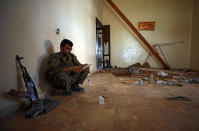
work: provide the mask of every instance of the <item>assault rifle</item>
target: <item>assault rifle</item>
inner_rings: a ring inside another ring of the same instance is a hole
[[[39,99],[38,96],[37,90],[35,85],[29,74],[26,69],[26,67],[22,65],[21,60],[22,59],[24,58],[22,57],[18,57],[20,56],[16,55],[16,60],[22,73],[23,78],[25,85],[26,89],[27,87],[27,92],[23,92],[17,91],[13,89],[12,89],[7,93],[9,94],[16,97],[23,98],[27,98],[29,99],[31,103],[38,100]]]
[[[26,110],[27,110],[25,116],[29,118],[35,117],[41,114],[46,113],[47,113],[53,109],[57,106],[59,105],[59,101],[55,99],[48,99],[48,97],[46,97],[43,99],[39,99],[37,90],[35,85],[29,74],[24,66],[22,65],[20,60],[24,58],[22,57],[18,57],[20,56],[16,55],[16,60],[20,69],[22,73],[23,78],[25,85],[26,89],[27,87],[27,92],[23,91],[17,91],[13,89],[11,89],[8,93],[9,95],[14,96],[20,98],[27,98],[30,102]]]

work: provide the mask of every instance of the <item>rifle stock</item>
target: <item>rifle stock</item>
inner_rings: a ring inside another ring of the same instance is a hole
[[[29,98],[30,96],[31,95],[27,92],[23,91],[19,91],[12,89],[8,92],[9,95],[20,98]]]

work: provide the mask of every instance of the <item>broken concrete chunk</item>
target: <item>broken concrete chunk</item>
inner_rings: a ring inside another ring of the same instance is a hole
[[[150,68],[151,67],[148,62],[146,62],[141,66],[144,68]]]
[[[144,85],[144,81],[142,80],[138,80],[140,81],[136,81],[135,84],[138,85]]]
[[[154,82],[158,85],[166,85],[167,83],[167,82],[162,80],[158,80]]]
[[[169,81],[158,80],[154,82],[156,83],[154,84],[160,85],[164,85],[173,86],[177,85],[175,82]]]
[[[125,68],[129,69],[133,67],[138,67],[136,68],[141,67],[142,67],[140,63],[136,63],[132,65],[131,65]]]
[[[163,72],[158,72],[157,74],[158,76],[167,77],[169,75],[167,73]]]
[[[132,73],[130,74],[141,74],[142,72],[139,68],[135,67],[133,67],[128,70]]]
[[[170,81],[168,81],[167,84],[169,86],[175,86],[175,83],[174,83]]]

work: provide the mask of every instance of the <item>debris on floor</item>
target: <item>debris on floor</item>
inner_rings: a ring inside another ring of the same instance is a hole
[[[151,67],[148,62],[146,62],[141,66],[145,68],[150,68]]]
[[[174,101],[192,101],[191,98],[186,97],[182,96],[179,96],[175,97],[167,98],[167,100]]]
[[[86,125],[84,121],[82,125],[83,126],[85,127]]]
[[[157,74],[158,76],[167,77],[169,75],[167,73],[163,72],[158,72]]]
[[[136,81],[135,84],[138,85],[144,85],[144,81],[142,80],[138,80],[140,81]]]
[[[97,73],[92,76],[92,80],[95,81],[94,85],[91,89],[88,85],[87,81],[84,82],[82,86],[86,89],[84,93],[76,93],[70,97],[58,94],[53,96],[60,101],[60,105],[51,112],[32,119],[24,119],[22,113],[18,112],[14,115],[0,121],[0,130],[4,131],[11,130],[48,130],[64,130],[68,131],[75,130],[96,131],[111,130],[115,131],[120,130],[180,130],[192,130],[197,131],[199,128],[198,124],[199,118],[199,85],[194,85],[187,88],[170,87],[166,86],[163,88],[159,85],[150,85],[146,82],[150,81],[149,77],[143,76],[140,78],[129,76],[116,76],[109,73]],[[191,98],[193,101],[170,101],[166,99],[168,98],[178,96],[185,96]],[[146,83],[140,86],[135,85],[134,82],[142,79]],[[99,104],[98,96],[104,96],[104,104]],[[120,83],[120,79],[129,82],[126,84]],[[154,73],[153,79],[157,78],[155,73]],[[106,88],[109,92],[103,92]],[[168,79],[167,77],[162,79]],[[150,76],[150,72],[148,76]]]
[[[109,90],[105,89],[103,90],[106,92]]]
[[[129,70],[120,68],[115,68],[113,72],[111,72],[115,75],[131,75],[131,72]]]
[[[114,75],[118,75],[129,76],[138,80],[134,82],[134,84],[139,85],[143,85],[147,82],[151,84],[161,85],[172,86],[176,86],[180,87],[187,86],[191,84],[199,84],[199,72],[194,70],[188,69],[172,69],[168,70],[155,68],[151,68],[149,64],[148,63],[144,63],[142,66],[140,63],[137,63],[130,66],[123,68],[118,67],[113,69],[111,69],[111,71]],[[129,83],[128,81],[120,80],[120,82],[125,84]]]
[[[99,100],[99,104],[104,104],[104,96],[98,96]]]
[[[141,74],[143,72],[137,67],[133,67],[129,69],[130,73],[133,74]]]

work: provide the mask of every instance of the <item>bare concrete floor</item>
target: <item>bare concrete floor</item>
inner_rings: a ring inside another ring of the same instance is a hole
[[[0,121],[0,131],[4,130],[33,131],[37,130],[48,131],[77,131],[81,130],[90,131],[159,131],[199,131],[199,85],[190,85],[186,87],[182,87],[162,86],[147,84],[140,86],[133,83],[136,79],[129,77],[116,77],[109,73],[98,73],[92,76],[92,85],[88,86],[87,80],[83,85],[85,92],[77,92],[72,96],[65,96],[58,94],[52,97],[60,99],[60,105],[48,114],[41,115],[35,118],[30,119],[24,118],[24,114],[20,111],[11,117]],[[185,96],[191,98],[193,101],[168,101],[166,97]],[[103,105],[98,104],[98,96],[105,96],[105,104]]]

